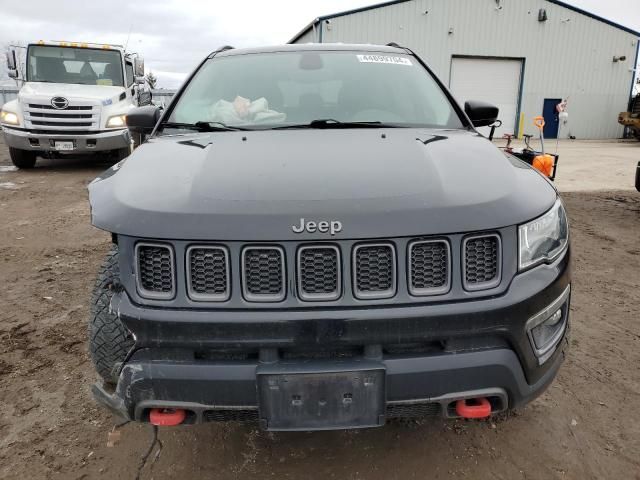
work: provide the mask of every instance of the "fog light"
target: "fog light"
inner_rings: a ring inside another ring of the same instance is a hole
[[[562,318],[562,311],[559,309],[550,317],[542,323],[531,330],[531,334],[536,348],[541,349],[545,348],[552,340],[562,326],[561,322]]]
[[[544,363],[553,355],[565,332],[567,325],[567,321],[569,310],[568,302],[570,294],[570,285],[552,304],[527,321],[526,328],[531,345],[540,365]]]

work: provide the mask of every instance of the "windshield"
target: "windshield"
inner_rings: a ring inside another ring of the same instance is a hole
[[[40,82],[116,86],[124,86],[122,70],[121,52],[114,50],[100,50],[96,49],[31,45],[28,50],[28,59],[27,80],[33,82]]]
[[[429,72],[410,55],[365,54],[361,52],[339,51],[322,52],[307,51],[287,53],[266,53],[218,57],[206,62],[196,74],[176,103],[168,120],[173,129],[206,121],[219,126],[250,128],[282,128],[308,125],[315,121],[315,125],[327,126],[354,123],[379,123],[383,126],[423,126],[441,128],[462,128],[463,124],[443,91]]]

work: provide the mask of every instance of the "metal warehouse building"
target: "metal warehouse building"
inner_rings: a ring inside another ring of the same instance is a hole
[[[383,44],[394,42],[412,49],[426,60],[462,104],[469,99],[489,101],[500,107],[503,128],[497,133],[536,133],[532,118],[543,114],[546,122],[545,133],[548,138],[557,137],[559,124],[555,106],[563,99],[568,99],[569,119],[561,126],[560,137],[574,136],[580,139],[620,138],[624,130],[617,122],[617,113],[626,110],[633,88],[640,33],[557,0],[398,0],[317,18],[292,39],[290,43],[329,42]]]

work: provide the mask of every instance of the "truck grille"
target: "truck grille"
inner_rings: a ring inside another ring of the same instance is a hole
[[[136,286],[141,297],[152,300],[172,300],[178,291],[184,296],[176,299],[182,308],[194,307],[193,302],[230,302],[224,308],[246,308],[246,302],[285,302],[285,307],[294,307],[306,302],[339,302],[353,300],[370,301],[397,297],[403,302],[420,301],[420,297],[441,295],[468,296],[462,290],[469,292],[488,290],[498,287],[502,281],[502,244],[498,231],[479,234],[438,238],[396,239],[383,242],[359,242],[345,241],[292,244],[245,244],[238,242],[226,244],[191,244],[179,242],[174,246],[162,242],[140,241],[135,246]],[[295,290],[296,294],[287,299],[288,289]],[[185,263],[176,267],[176,257]],[[177,285],[180,281],[186,284],[181,288]]]
[[[500,246],[500,237],[494,233],[490,235],[481,235],[466,238],[463,243],[464,255],[464,287],[468,290],[481,290],[496,287],[500,281],[500,265],[501,261]]]
[[[188,282],[188,294],[193,300],[208,301],[224,301],[228,300],[230,292],[229,271],[229,260],[226,248],[214,246],[192,246],[187,250]]]
[[[26,126],[36,129],[72,131],[73,132],[90,129],[98,129],[98,125],[100,110],[92,105],[70,105],[63,109],[55,109],[50,105],[38,103],[27,103],[24,112]]]
[[[141,296],[152,299],[170,299],[174,297],[175,291],[175,284],[174,261],[173,250],[168,246],[156,244],[138,243],[136,246],[136,258],[138,286]]]
[[[427,295],[434,295],[447,293],[450,288],[450,255],[448,242],[444,240],[429,240],[412,242],[409,247],[409,274],[410,282],[409,289],[411,294],[416,296]]]
[[[365,245],[359,245],[354,248],[354,264],[353,269],[355,273],[354,289],[354,293],[357,298],[365,299],[372,298],[387,298],[391,297],[395,294],[396,284],[395,251],[391,244],[367,244]]]
[[[283,300],[285,296],[285,272],[284,251],[279,247],[248,247],[243,250],[242,258],[243,270],[243,286],[245,298],[250,301],[275,302]]]
[[[303,246],[298,251],[298,287],[300,297],[305,300],[334,300],[340,297],[341,277],[341,270],[339,249],[335,246],[325,246],[321,247],[313,246]]]

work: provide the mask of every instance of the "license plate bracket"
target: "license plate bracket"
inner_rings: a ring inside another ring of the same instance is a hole
[[[383,368],[324,372],[258,373],[259,412],[262,426],[265,430],[278,431],[300,431],[376,427],[384,424],[385,400],[385,372]]]

